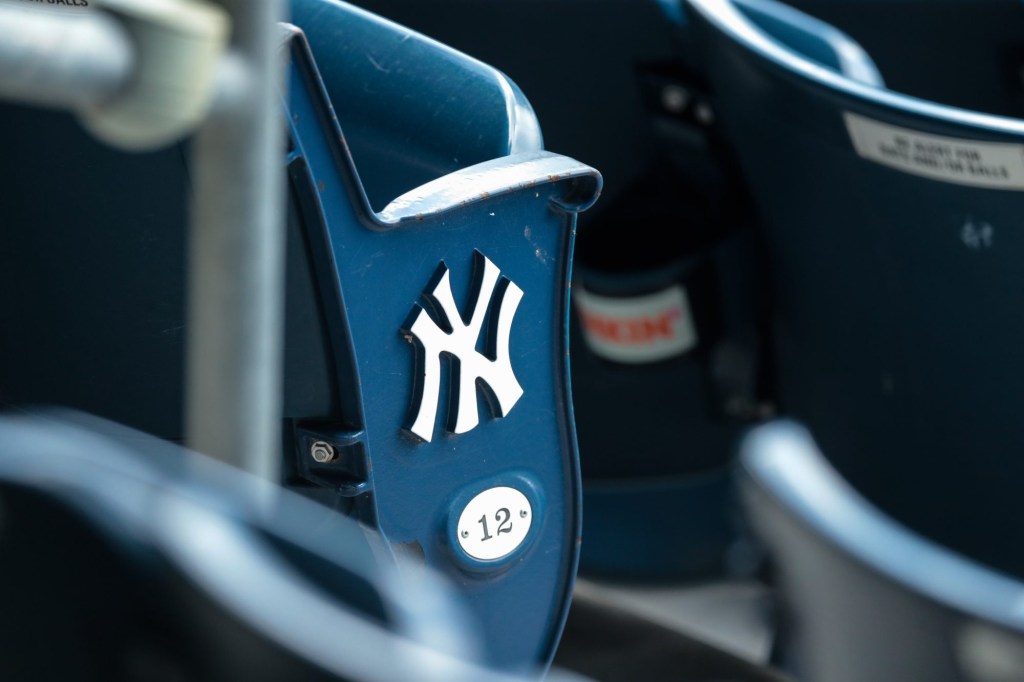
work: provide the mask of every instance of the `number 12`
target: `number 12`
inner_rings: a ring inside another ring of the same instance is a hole
[[[507,508],[500,508],[495,512],[494,517],[498,524],[496,534],[499,535],[503,533],[510,533],[512,529],[512,524],[510,520],[511,514]],[[483,527],[483,536],[481,541],[485,541],[495,537],[489,533],[487,519],[486,515],[482,515],[478,521]]]

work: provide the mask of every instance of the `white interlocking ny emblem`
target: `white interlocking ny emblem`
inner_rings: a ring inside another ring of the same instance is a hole
[[[491,407],[496,417],[505,417],[524,393],[513,372],[509,354],[509,344],[512,321],[524,293],[517,285],[501,275],[499,268],[480,252],[474,251],[476,279],[470,299],[472,314],[466,323],[454,300],[448,269],[443,260],[423,295],[427,305],[439,319],[436,323],[424,306],[417,304],[410,316],[411,323],[401,329],[408,340],[418,342],[414,405],[415,413],[407,430],[424,441],[431,442],[440,396],[441,354],[451,355],[452,366],[447,430],[456,434],[466,433],[479,425],[477,388],[486,386],[492,396]],[[477,350],[479,336],[490,311],[485,355]]]

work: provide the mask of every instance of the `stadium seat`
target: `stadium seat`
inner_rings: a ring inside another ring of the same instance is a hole
[[[469,601],[485,640],[488,665],[530,672],[550,661],[568,608],[578,557],[580,481],[568,389],[567,340],[568,284],[576,214],[595,201],[602,183],[596,170],[543,149],[537,120],[519,89],[500,72],[431,40],[342,2],[295,2],[291,20],[310,29],[310,42],[295,25],[282,32],[282,46],[290,57],[289,89],[281,98],[291,138],[281,162],[289,177],[285,365],[281,437],[285,484],[376,529],[388,554],[424,563],[448,576]],[[0,400],[9,405],[54,404],[84,410],[173,441],[181,441],[185,318],[186,209],[191,188],[187,144],[139,155],[122,154],[95,142],[65,114],[5,104],[0,114],[0,131],[7,153],[0,163],[5,212],[0,248],[0,296],[8,323],[0,337]]]
[[[742,444],[740,483],[749,518],[766,546],[776,578],[782,617],[780,656],[797,678],[825,682],[928,680],[932,682],[992,682],[1019,679],[1024,666],[1024,583],[916,534],[869,503],[830,466],[807,431],[793,422],[777,422],[755,429]]]
[[[499,117],[509,154],[444,175],[394,199],[377,214],[352,196],[359,179],[328,111],[327,98],[300,34],[293,38],[290,110],[294,145],[289,160],[294,224],[312,265],[305,275],[318,284],[291,289],[290,310],[308,311],[319,300],[321,319],[313,309],[309,317],[321,331],[288,329],[295,349],[316,341],[327,372],[309,367],[311,356],[291,352],[286,396],[305,396],[307,387],[322,386],[329,400],[289,411],[293,477],[338,491],[335,502],[378,528],[396,552],[411,552],[452,577],[472,599],[494,651],[492,663],[515,668],[551,660],[575,576],[579,521],[577,460],[569,400],[565,326],[574,215],[595,200],[601,184],[596,171],[576,161],[528,146],[507,134],[510,119]],[[418,138],[430,139],[434,128],[450,132],[459,115],[429,117],[420,109]],[[401,57],[418,43],[412,38],[375,57],[384,68],[402,74]],[[354,16],[335,11],[305,18],[320,31],[349,26]],[[517,94],[502,110],[515,109],[519,126],[538,127]],[[338,459],[325,464],[310,456],[318,442],[334,446]],[[487,88],[515,89],[491,71]],[[446,58],[456,54],[429,43]],[[409,31],[381,23],[402,36]],[[472,102],[462,95],[459,111]],[[462,84],[472,94],[474,80]]]
[[[96,418],[66,411],[38,411],[32,415],[0,416],[0,591],[5,608],[0,611],[0,677],[11,680],[225,680],[487,680],[511,682],[517,678],[488,671],[476,664],[482,643],[467,611],[444,581],[419,567],[407,565],[401,571],[379,564],[377,539],[355,522],[256,477],[148,435]]]
[[[722,133],[729,140],[753,199],[767,261],[780,411],[805,421],[841,473],[874,504],[920,533],[1005,571],[1024,576],[1024,553],[1009,539],[1024,533],[1024,518],[1016,508],[1024,469],[1017,454],[1024,445],[1017,388],[1024,380],[1018,352],[1024,342],[1024,319],[1019,315],[1024,237],[1014,228],[1024,210],[1024,122],[917,99],[883,87],[884,73],[855,42],[831,27],[772,0],[687,0],[688,31],[705,64]]]
[[[694,582],[742,571],[740,562],[729,562],[739,544],[730,467],[736,439],[757,397],[756,328],[753,298],[744,295],[756,286],[756,278],[746,266],[752,254],[749,232],[732,229],[709,205],[680,190],[685,180],[665,169],[629,189],[627,200],[580,230],[573,289],[571,337],[574,402],[578,423],[586,519],[580,571],[595,578],[647,582]]]

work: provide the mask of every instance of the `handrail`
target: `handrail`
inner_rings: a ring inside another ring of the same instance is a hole
[[[279,100],[284,71],[277,24],[283,14],[282,0],[224,0],[220,3],[229,14],[234,28],[231,49],[238,61],[238,96],[222,104],[199,129],[194,150],[194,193],[191,216],[186,402],[186,439],[191,448],[271,480],[278,480],[284,304],[285,191],[282,158],[285,147]]]
[[[278,23],[284,14],[283,0],[97,0],[87,9],[46,9],[0,4],[0,98],[72,110],[99,140],[128,151],[153,150],[178,141],[197,130],[193,159],[194,195],[192,208],[187,396],[187,440],[194,449],[272,480],[278,480],[284,249],[284,176],[280,167],[284,140],[279,98],[284,68],[278,45]]]
[[[117,20],[104,13],[92,12],[60,14],[0,3],[0,97],[25,103],[74,109],[96,103],[110,97],[126,83],[132,72],[135,49],[127,33]]]

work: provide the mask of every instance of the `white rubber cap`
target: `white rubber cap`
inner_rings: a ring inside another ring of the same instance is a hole
[[[213,98],[218,66],[227,46],[230,30],[230,18],[221,7],[197,0],[98,0],[97,7],[114,15],[129,33],[137,48],[134,76],[127,86],[111,99],[81,111],[82,122],[95,136],[111,145],[128,150],[147,150],[170,144],[192,131],[206,116]]]

